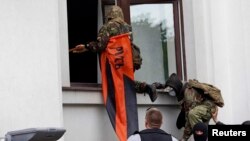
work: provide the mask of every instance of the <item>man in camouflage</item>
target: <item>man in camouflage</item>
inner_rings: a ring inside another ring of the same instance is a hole
[[[183,87],[183,85],[176,74],[173,73],[166,82],[166,83],[164,87],[171,87],[175,91],[176,95],[178,101],[182,107],[181,112],[183,112],[183,116],[179,116],[177,120],[177,127],[180,128],[184,126],[184,132],[181,141],[187,141],[191,135],[192,134],[192,130],[195,124],[201,122],[208,123],[212,116],[212,114],[216,108],[216,105],[212,99],[206,95],[205,95],[203,90],[195,88],[192,84],[192,81],[186,82]],[[178,127],[178,122],[182,122],[180,123],[184,124]],[[157,84],[157,89],[159,85],[161,88],[163,84]]]
[[[112,6],[109,11],[107,15],[105,20],[105,24],[100,29],[98,34],[97,41],[92,41],[85,45],[83,44],[78,45],[73,49],[73,53],[81,53],[86,51],[90,51],[98,53],[100,53],[105,50],[111,37],[126,33],[130,33],[131,46],[134,46],[133,41],[132,31],[132,27],[125,22],[122,10],[119,6]],[[156,89],[154,85],[150,85],[144,82],[135,81],[135,88],[138,93],[148,93],[152,102],[156,101],[157,96]],[[141,60],[137,61],[136,63],[134,60],[134,70],[135,70],[139,69],[141,64]]]
[[[188,81],[184,86],[184,90],[183,94],[184,96],[182,100],[181,101],[183,107],[182,107],[185,112],[185,120],[186,120],[184,132],[182,139],[184,141],[188,140],[188,139],[192,133],[192,129],[196,123],[203,122],[208,123],[212,116],[212,113],[216,107],[215,103],[210,99],[205,97],[202,90],[196,89],[189,85]]]

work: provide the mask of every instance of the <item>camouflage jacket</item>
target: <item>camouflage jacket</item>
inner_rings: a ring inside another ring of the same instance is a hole
[[[214,102],[204,95],[202,90],[194,88],[187,83],[187,86],[184,93],[184,97],[182,103],[182,105],[186,113],[186,121],[183,138],[187,140],[190,136],[192,133],[192,127],[198,122],[208,122],[211,117],[211,109],[212,111],[215,107],[216,106]],[[195,114],[197,119],[193,119],[189,117],[188,117],[191,110],[192,110],[192,114]]]
[[[202,93],[201,95],[198,91],[187,85],[187,88],[185,89],[183,101],[182,100],[183,104],[183,107],[187,113],[190,109],[191,109],[197,105],[199,105],[203,100],[203,98]]]
[[[114,36],[126,33],[131,33],[132,29],[131,26],[126,23],[121,19],[120,18],[116,18],[109,21],[105,24],[102,27],[99,31],[97,39],[98,40],[94,42],[90,42],[88,46],[87,44],[87,48],[93,52],[97,52],[99,53],[103,51],[106,48],[110,38]],[[132,34],[130,34],[130,39],[132,44]]]
[[[133,28],[124,21],[123,13],[121,8],[117,6],[112,6],[106,17],[107,21],[102,27],[99,31],[97,39],[98,40],[94,42],[90,42],[86,47],[89,51],[100,53],[105,50],[111,37],[116,36],[121,34],[130,33],[130,38],[132,50],[133,62],[134,70],[136,70],[140,69],[142,63],[142,59],[140,55],[140,48],[133,44],[132,29]]]

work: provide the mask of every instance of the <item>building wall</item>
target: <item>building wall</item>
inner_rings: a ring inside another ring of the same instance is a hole
[[[71,90],[63,90],[63,114],[64,126],[67,131],[64,136],[65,141],[79,141],[79,139],[83,140],[100,141],[100,140],[107,141],[117,141],[118,139],[114,131],[103,103],[102,95],[100,90],[92,90],[90,91],[86,89],[71,88]],[[177,116],[178,116],[180,109],[176,99],[165,94],[161,93],[158,99],[152,104],[148,95],[141,94],[137,94],[138,108],[139,130],[145,129],[144,122],[146,109],[152,106],[158,107],[162,111],[164,115],[164,123],[161,128],[172,134],[178,138],[180,138],[182,134],[182,130],[178,130],[175,125]],[[66,0],[62,0],[60,3],[62,7],[59,8],[60,14],[61,25],[60,32],[62,34],[67,34],[67,25],[63,22],[67,21],[63,18],[67,16],[66,7]],[[64,65],[62,68],[63,85],[66,89],[70,86],[68,70],[68,66]],[[60,45],[62,47],[61,51],[62,55],[61,56],[64,63],[68,63],[68,57],[66,56],[68,47],[67,42],[61,38]],[[101,7],[99,4],[98,9],[99,9],[98,14],[98,29],[102,24],[102,18]]]
[[[250,63],[248,57],[250,54],[249,48],[250,26],[250,15],[247,10],[250,5],[250,2],[246,0],[240,0],[236,1],[232,0],[222,0],[218,1],[214,0],[206,1],[208,0],[188,0],[184,2],[184,6],[186,49],[188,78],[195,78],[201,81],[213,84],[221,89],[225,102],[225,106],[220,109],[219,118],[226,123],[232,124],[241,123],[245,120],[250,119],[250,105],[248,101],[250,88],[249,85],[249,67]]]
[[[100,90],[81,90],[76,88],[75,90],[64,90],[63,95],[64,119],[64,124],[67,131],[64,137],[65,141],[78,141],[80,137],[80,139],[84,140],[99,141],[101,140],[106,141],[117,141],[118,139],[114,131],[103,103],[102,95]],[[176,129],[176,118],[179,114],[180,108],[177,102],[176,98],[160,92],[158,99],[152,104],[148,95],[141,94],[137,94],[138,112],[139,128],[140,130],[145,129],[145,113],[146,109],[152,106],[159,108],[163,114],[163,123],[162,128],[169,133],[173,134],[175,137],[180,138],[182,134],[181,130]]]
[[[1,0],[0,9],[0,49],[1,47],[0,56],[0,100],[1,98],[0,109],[1,114],[0,119],[1,123],[0,136],[4,136],[6,132],[16,130],[27,128],[46,127],[63,127],[61,79],[60,57],[59,50],[58,5],[58,0]]]
[[[78,137],[99,141],[101,139],[116,140],[116,138],[102,103],[101,95],[100,91],[76,91],[62,92],[62,86],[69,86],[69,81],[67,55],[67,45],[66,0],[62,1],[54,0],[1,0],[0,11],[0,44],[1,48],[0,57],[0,99],[1,97],[0,108],[1,114],[0,119],[1,123],[0,136],[4,136],[6,132],[25,128],[42,127],[63,127],[67,129],[65,136],[66,141],[78,140]],[[250,119],[249,89],[250,73],[250,61],[248,57],[250,54],[249,42],[250,34],[250,15],[247,8],[250,7],[250,1],[246,0],[222,0],[218,1],[214,0],[183,0],[185,36],[188,78],[195,78],[201,81],[213,84],[221,89],[225,102],[225,106],[220,109],[219,118],[226,123],[240,123],[245,120]],[[146,108],[153,105],[164,111],[164,115],[166,122],[163,128],[180,139],[181,131],[176,129],[175,123],[179,108],[174,98],[161,94],[155,103],[151,103],[147,95],[138,95],[139,125],[140,129],[144,129],[144,116]],[[64,105],[62,113],[62,104]]]

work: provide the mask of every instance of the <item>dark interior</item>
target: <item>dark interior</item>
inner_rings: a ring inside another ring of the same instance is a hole
[[[68,16],[68,31],[69,45],[69,49],[74,47],[79,44],[85,44],[91,41],[95,41],[97,37],[97,19],[98,15],[97,15],[98,0],[67,0]],[[97,54],[95,53],[90,52],[86,52],[84,53],[77,54],[73,53],[69,53],[70,76],[70,82],[85,83],[97,83]]]

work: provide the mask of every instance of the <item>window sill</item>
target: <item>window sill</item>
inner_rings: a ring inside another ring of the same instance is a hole
[[[70,87],[64,87],[62,88],[63,92],[63,104],[66,105],[74,105],[78,104],[82,105],[96,105],[103,104],[101,84],[91,84],[75,83],[70,85],[72,86]],[[172,96],[171,96],[165,92],[160,90],[158,90],[158,97],[156,101],[155,102],[151,102],[149,97],[148,94],[141,94],[137,93],[137,104],[140,105],[159,105],[178,106],[179,104],[176,98]]]
[[[68,87],[63,86],[62,89],[64,91],[100,91],[102,90],[101,85],[102,84],[90,83],[71,83],[71,85],[72,86]]]

